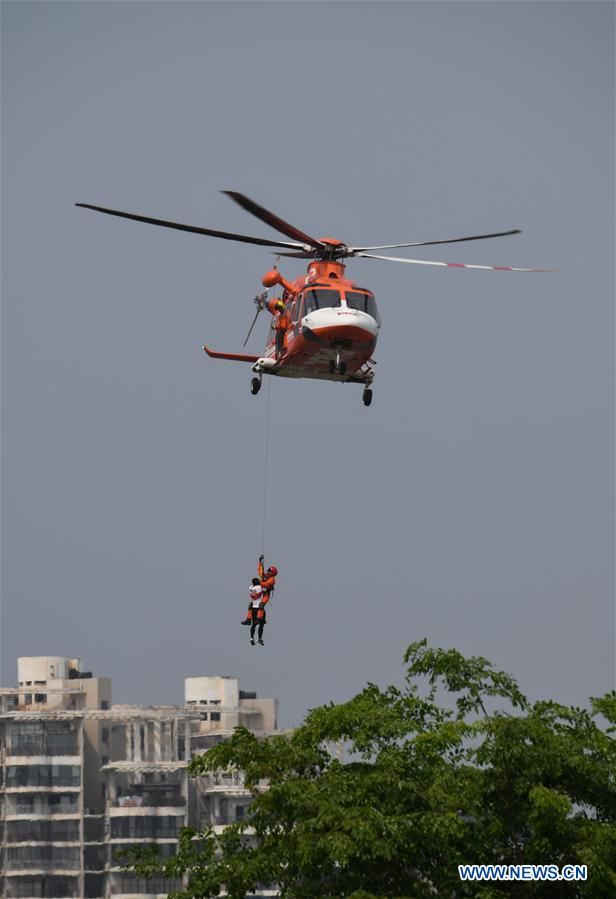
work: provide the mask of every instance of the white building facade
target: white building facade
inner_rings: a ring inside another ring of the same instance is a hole
[[[164,857],[175,853],[180,828],[187,825],[200,829],[210,824],[217,830],[246,816],[251,794],[244,787],[242,774],[223,772],[208,777],[188,778],[188,760],[228,737],[239,724],[262,736],[274,733],[277,727],[277,699],[258,699],[255,693],[242,691],[236,677],[186,677],[184,705],[144,707],[112,704],[111,679],[94,677],[81,669],[80,659],[49,657],[21,657],[18,662],[18,687],[0,690],[0,896],[7,899],[90,899],[164,897],[182,883],[159,879],[142,880],[123,870],[115,855],[118,848],[156,843]]]

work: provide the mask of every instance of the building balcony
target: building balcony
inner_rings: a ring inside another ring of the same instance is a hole
[[[222,784],[215,784],[202,786],[201,791],[202,795],[205,796],[213,794],[235,796],[240,797],[252,797],[253,793],[242,784],[238,783],[224,783]]]
[[[178,792],[169,792],[171,793],[157,795],[154,793],[150,793],[143,795],[126,795],[117,797],[108,802],[110,814],[115,809],[120,808],[125,810],[139,808],[157,809],[160,808],[179,808],[184,809],[186,805],[186,799]]]
[[[187,808],[185,802],[180,805],[154,805],[108,806],[107,813],[110,818],[134,818],[156,816],[185,816]]]
[[[122,849],[133,846],[138,846],[144,843],[149,844],[154,843],[160,847],[171,846],[174,850],[178,843],[179,832],[171,836],[162,836],[158,835],[152,836],[147,835],[133,836],[121,836],[108,838],[105,845],[113,850]]]
[[[25,785],[8,785],[4,787],[6,794],[20,794],[34,792],[38,792],[43,793],[47,792],[64,793],[80,793],[82,789],[81,785],[59,784],[41,784],[37,785],[31,784]]]
[[[82,766],[82,758],[79,754],[46,753],[19,753],[8,750],[3,763],[7,766],[11,765],[18,766],[51,765],[61,765]]]
[[[157,893],[149,892],[114,892],[111,894],[114,899],[168,899],[168,889],[164,892],[155,892]],[[181,889],[181,885],[180,887],[177,889]]]
[[[30,813],[25,811],[17,812],[8,811],[5,817],[5,821],[34,821],[38,820],[45,821],[56,820],[60,821],[69,820],[80,819],[81,815],[78,809],[66,812],[38,810]]]
[[[21,876],[40,877],[51,874],[58,876],[77,876],[80,869],[80,864],[73,864],[69,865],[62,863],[49,860],[46,862],[37,862],[17,864],[17,863],[6,862],[5,877],[16,877]]]

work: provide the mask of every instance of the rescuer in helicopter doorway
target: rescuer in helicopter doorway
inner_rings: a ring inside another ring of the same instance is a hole
[[[278,316],[272,320],[272,326],[275,331],[275,352],[277,360],[282,355],[284,347],[284,336],[288,326],[288,320],[284,295],[283,298],[272,298],[266,304],[268,310],[274,316]]]

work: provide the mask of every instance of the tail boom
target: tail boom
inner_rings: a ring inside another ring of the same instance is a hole
[[[204,345],[203,349],[210,357],[218,359],[223,359],[250,363],[254,364],[260,357],[251,355],[243,354],[224,353],[215,351]]]

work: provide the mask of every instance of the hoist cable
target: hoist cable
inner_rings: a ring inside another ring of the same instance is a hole
[[[261,551],[265,555],[266,512],[267,508],[268,478],[269,448],[270,414],[271,377],[267,377],[267,396],[265,426],[265,442],[264,465],[263,513],[262,520]]]

